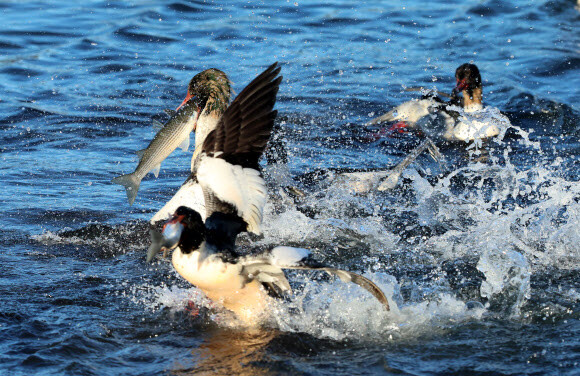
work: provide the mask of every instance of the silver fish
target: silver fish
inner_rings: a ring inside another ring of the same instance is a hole
[[[147,254],[146,262],[151,262],[157,253],[173,249],[178,245],[184,226],[180,223],[176,221],[172,221],[167,223],[161,233],[154,229],[150,229],[151,242]]]
[[[194,130],[199,116],[199,110],[195,101],[189,101],[177,110],[162,128],[158,132],[147,148],[137,152],[140,159],[138,166],[133,173],[120,176],[113,179],[113,183],[122,185],[125,187],[130,206],[132,205],[136,197],[141,181],[146,174],[153,171],[157,178],[161,162],[166,159],[179,145],[185,152],[189,146],[190,133]]]

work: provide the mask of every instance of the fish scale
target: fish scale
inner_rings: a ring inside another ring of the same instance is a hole
[[[194,101],[190,101],[176,112],[158,132],[145,150],[142,153],[137,167],[133,173],[120,176],[113,179],[113,183],[122,185],[125,187],[130,206],[132,205],[136,197],[141,181],[146,174],[152,171],[157,175],[161,162],[167,158],[181,143],[185,144],[184,150],[186,150],[189,143],[188,138],[196,123],[199,113],[197,105]]]

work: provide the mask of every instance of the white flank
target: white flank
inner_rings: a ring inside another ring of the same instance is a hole
[[[266,201],[266,185],[258,170],[250,168],[244,168],[238,165],[233,165],[222,159],[209,157],[205,155],[202,155],[197,173],[198,180],[203,189],[209,189],[216,195],[218,199],[233,205],[238,209],[238,215],[244,219],[248,224],[248,231],[258,234],[261,234],[261,226],[263,211]]]
[[[201,187],[198,183],[192,181],[188,181],[183,184],[173,197],[151,218],[150,223],[155,223],[159,221],[168,219],[175,211],[180,206],[187,206],[197,211],[205,219],[205,205],[203,191]]]
[[[433,106],[435,102],[431,99],[423,99],[421,100],[413,100],[405,102],[398,106],[392,110],[393,120],[407,121],[413,123],[417,122],[421,118],[429,114],[429,109]]]
[[[310,255],[310,251],[306,249],[302,248],[298,248],[286,246],[279,246],[272,249],[270,259],[273,264],[282,267],[287,267],[296,266],[297,263]]]
[[[472,108],[467,111],[460,111],[461,116],[458,122],[453,129],[453,137],[458,140],[463,141],[469,141],[477,139],[484,139],[496,136],[505,131],[511,124],[508,118],[503,115],[496,107],[486,107],[484,108]]]

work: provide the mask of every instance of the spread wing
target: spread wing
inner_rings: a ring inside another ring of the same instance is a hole
[[[235,99],[222,116],[216,127],[205,139],[199,163],[195,175],[203,190],[207,217],[217,211],[240,216],[247,224],[247,230],[259,234],[263,210],[266,200],[266,186],[259,170],[259,160],[269,139],[277,113],[273,108],[281,79],[280,68],[276,62],[268,68],[252,81]]]
[[[273,110],[282,76],[278,76],[281,68],[275,62],[251,82],[234,100],[223,115],[215,129],[205,139],[202,150],[208,156],[221,158],[232,164],[248,168],[259,169],[258,161],[263,152],[268,141],[278,112]]]
[[[282,269],[320,270],[336,276],[344,282],[350,282],[355,283],[369,292],[389,311],[390,309],[388,301],[384,293],[377,285],[367,278],[355,273],[339,269],[329,267],[313,259],[310,253],[307,249],[282,246],[275,248],[268,252],[255,256],[248,256],[239,260],[242,266],[242,272],[248,280],[256,279],[264,285],[268,292],[275,296],[279,296],[291,291],[290,285]]]

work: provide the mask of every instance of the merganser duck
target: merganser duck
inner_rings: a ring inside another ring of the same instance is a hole
[[[176,111],[185,106],[192,101],[205,104],[200,111],[200,115],[193,129],[195,133],[195,149],[191,164],[191,169],[193,172],[194,164],[198,157],[202,146],[207,135],[217,127],[218,122],[229,105],[232,93],[231,82],[224,72],[215,68],[211,68],[199,73],[193,77],[188,85],[187,95]]]
[[[403,103],[387,113],[370,121],[366,125],[373,125],[379,123],[397,121],[397,123],[390,127],[388,131],[403,131],[407,129],[416,130],[434,140],[442,140],[456,142],[462,141],[467,142],[480,139],[486,139],[497,136],[511,125],[508,118],[496,108],[482,106],[482,79],[478,68],[475,64],[466,63],[458,67],[455,74],[456,82],[450,101],[446,102],[439,98],[436,93],[430,93],[417,100],[413,100]],[[457,96],[461,93],[462,97]]]
[[[198,182],[203,192],[207,217],[205,222],[198,211],[181,205],[165,224],[161,233],[151,229],[152,243],[148,251],[147,260],[151,261],[160,250],[173,250],[172,263],[177,272],[188,281],[204,292],[208,298],[235,313],[238,318],[248,325],[258,325],[268,316],[269,296],[280,296],[291,289],[282,269],[319,269],[336,275],[343,280],[351,281],[367,289],[388,309],[388,302],[383,292],[371,281],[357,274],[328,267],[313,260],[306,249],[287,247],[279,247],[258,254],[242,256],[236,251],[235,242],[238,234],[245,231],[259,234],[263,210],[266,200],[266,185],[260,173],[258,161],[269,139],[277,112],[273,109],[281,79],[279,66],[273,64],[245,88],[226,110],[215,128],[205,139],[192,173],[192,179]]]
[[[200,98],[205,105],[202,110],[194,128],[195,136],[195,147],[191,162],[191,171],[193,171],[202,149],[203,142],[209,133],[215,129],[219,121],[230,103],[232,93],[231,82],[225,73],[218,69],[212,68],[199,73],[192,78],[188,86],[186,97],[180,105],[177,110]],[[201,187],[191,174],[175,194],[150,220],[151,224],[167,219],[179,206],[184,205],[193,208],[205,217],[205,204]]]
[[[195,76],[188,86],[187,95],[178,109],[186,105],[197,96],[208,97],[207,103],[197,122],[195,130],[195,149],[191,163],[191,171],[193,172],[200,155],[204,141],[208,134],[216,128],[219,121],[228,107],[232,93],[231,82],[222,71],[215,69],[209,69]],[[204,219],[206,214],[203,192],[201,187],[192,172],[171,199],[149,220],[152,225],[165,220],[181,205],[196,209]],[[262,73],[238,95],[251,95],[255,90],[255,84],[271,74],[277,67],[273,65]]]
[[[154,124],[160,129],[147,148],[137,152],[140,160],[136,169],[133,173],[124,175],[114,178],[111,182],[125,186],[129,204],[133,205],[142,179],[147,173],[152,172],[158,177],[161,163],[179,146],[186,152],[188,148],[190,135],[192,131],[196,132],[196,148],[201,146],[205,137],[215,126],[228,105],[231,95],[231,89],[229,80],[223,72],[212,68],[204,71],[193,77],[189,84],[187,97],[175,111],[166,110],[171,116],[166,125],[154,120]],[[198,154],[194,153],[192,164]]]

